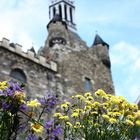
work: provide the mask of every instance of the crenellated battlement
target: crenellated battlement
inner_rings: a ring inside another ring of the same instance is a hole
[[[57,63],[53,61],[47,62],[47,59],[44,57],[40,55],[36,56],[37,55],[33,52],[29,50],[26,52],[22,51],[22,45],[16,43],[14,44],[15,43],[10,43],[10,40],[6,38],[3,38],[1,42],[0,40],[0,47],[2,47],[10,51],[19,55],[32,61],[47,68],[52,70],[53,71],[57,72]]]

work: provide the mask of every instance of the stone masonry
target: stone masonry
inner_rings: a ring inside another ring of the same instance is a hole
[[[111,64],[109,56],[109,45],[105,42],[102,39],[97,33],[93,41],[93,45],[90,47],[87,46],[85,41],[82,40],[77,33],[77,32],[70,29],[67,24],[62,18],[60,14],[55,13],[55,14],[48,24],[47,26],[48,32],[48,36],[45,42],[44,47],[39,49],[39,50],[36,54],[33,48],[29,49],[26,53],[22,51],[22,46],[18,44],[12,43],[7,39],[3,38],[0,42],[0,81],[5,80],[17,80],[25,83],[26,87],[26,91],[28,92],[30,97],[39,97],[45,95],[47,89],[55,94],[56,94],[63,99],[68,98],[73,94],[78,93],[82,93],[88,91],[94,92],[100,88],[104,90],[108,93],[114,94],[114,88],[112,80],[111,69]],[[61,2],[61,0],[58,1]]]

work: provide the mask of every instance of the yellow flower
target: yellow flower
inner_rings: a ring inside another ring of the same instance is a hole
[[[126,119],[125,122],[127,125],[133,126],[135,124],[130,120]]]
[[[21,91],[15,91],[14,95],[14,99],[15,98],[18,100],[23,100],[25,97],[25,93]]]
[[[90,120],[88,120],[88,123],[91,125],[95,124],[94,123],[94,121]]]
[[[59,119],[64,120],[69,120],[69,117],[67,116],[60,116]]]
[[[106,96],[106,94],[102,89],[98,89],[95,93],[95,96],[98,97],[102,97]]]
[[[83,95],[86,97],[92,96],[91,95],[91,93],[89,92],[87,92]]]
[[[139,118],[140,118],[140,111],[139,109],[136,113],[136,117]]]
[[[56,113],[52,116],[57,117],[61,117],[63,115],[60,113]]]
[[[92,101],[93,101],[93,97],[92,96],[89,96],[88,95],[87,100]]]
[[[75,94],[75,97],[81,100],[81,99],[85,99],[85,97],[81,95],[77,94],[76,96]]]
[[[97,123],[95,123],[94,126],[97,127],[100,125]]]
[[[127,115],[126,118],[132,120],[134,120],[134,117],[131,115]]]
[[[71,128],[72,126],[72,124],[70,122],[66,122],[66,125],[70,126]]]
[[[76,122],[74,126],[74,128],[79,128],[80,126],[80,122]]]
[[[125,102],[123,101],[127,102],[127,100],[122,96],[118,96],[118,99],[121,99],[122,102]]]
[[[80,126],[80,122],[79,122],[74,123],[78,126],[79,124]]]
[[[111,111],[116,112],[120,111],[119,110],[118,108],[115,108]]]
[[[98,112],[96,111],[91,112],[92,115],[98,115]]]
[[[100,106],[100,103],[96,101],[96,103],[95,101],[92,105],[93,107],[97,107]]]
[[[117,123],[117,120],[115,118],[111,118],[110,117],[109,122],[113,124],[113,123]]]
[[[85,100],[85,103],[88,105],[92,106],[92,105],[91,101],[87,100]]]
[[[72,99],[76,98],[74,97],[76,96],[72,96]]]
[[[8,86],[8,82],[6,81],[2,81],[4,82],[0,82],[0,90],[5,90]]]
[[[90,111],[91,109],[91,107],[89,106],[85,106],[85,111]]]
[[[39,101],[36,99],[32,100],[27,102],[27,106],[32,107],[36,107],[41,105]]]
[[[115,95],[107,94],[106,94],[108,98],[113,98],[111,97]]]
[[[140,120],[138,120],[135,122],[137,126],[140,126]]]
[[[102,117],[107,120],[109,120],[110,119],[108,115],[103,114]]]
[[[120,112],[113,112],[112,116],[113,114],[113,117],[118,117],[122,115]]]
[[[107,113],[109,116],[113,116],[113,113],[115,112],[111,112],[111,111]]]
[[[105,109],[109,107],[109,103],[103,103],[102,106],[103,104],[103,108],[105,108]]]
[[[73,113],[79,113],[83,112],[83,109],[75,109],[74,108]]]
[[[44,128],[43,130],[43,126],[38,123],[31,123],[31,127],[33,131],[39,134],[43,132]]]
[[[113,96],[110,98],[110,102],[113,104],[119,104],[120,103],[120,99],[116,98],[118,97]]]
[[[131,103],[130,106],[130,108],[128,109],[132,110],[130,109],[134,110],[138,110],[138,105],[135,103]]]
[[[63,104],[61,104],[61,108],[67,110],[69,107],[69,105],[65,103]]]
[[[79,113],[75,112],[71,115],[71,116],[75,118],[79,116]]]
[[[69,107],[70,103],[71,102],[65,102],[65,105],[66,103]]]

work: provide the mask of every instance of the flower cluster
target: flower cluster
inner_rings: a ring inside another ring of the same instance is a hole
[[[64,133],[64,139],[68,138],[72,139],[76,139],[76,137],[78,137],[82,139],[88,140],[92,139],[93,140],[98,140],[102,139],[106,140],[111,139],[111,140],[122,139],[126,140],[130,139],[134,139],[135,137],[140,135],[140,110],[138,110],[138,108],[137,104],[131,103],[128,102],[124,97],[111,95],[112,94],[107,94],[102,90],[100,89],[93,94],[92,95],[89,91],[83,95],[82,94],[78,94],[74,96],[72,96],[72,101],[70,102],[65,102],[60,105],[60,111],[55,113],[54,116],[56,118],[57,122],[63,125]]]
[[[23,111],[26,110],[26,104],[24,100],[25,100],[25,93],[23,92],[22,85],[20,85],[17,83],[13,83],[12,81],[8,82],[6,81],[2,81],[4,82],[0,82],[0,138],[3,139],[8,139],[8,138],[13,136],[14,138],[16,135],[16,133],[20,127],[20,125],[19,118],[20,120],[19,110]],[[3,131],[4,130],[6,131]]]
[[[50,94],[48,94],[43,98],[26,100],[26,96],[27,96],[23,90],[23,85],[16,82],[10,81],[2,81],[4,82],[0,82],[0,139],[15,139],[18,137],[23,137],[23,139],[32,140],[37,140],[40,138],[46,138],[49,140],[53,140],[60,137],[58,136],[63,133],[62,132],[61,126],[52,122],[52,125],[48,128],[46,123],[48,114],[51,114],[51,111],[54,109],[58,102],[58,98],[54,95]]]
[[[70,140],[78,138],[84,140],[114,140],[118,139],[123,140],[131,140],[140,137],[140,110],[138,110],[137,104],[129,103],[124,97],[107,94],[102,90],[100,89],[93,93],[88,92],[84,94],[73,95],[70,102],[66,101],[58,105],[58,100],[57,96],[49,93],[49,94],[42,98],[26,100],[26,95],[23,89],[23,85],[15,82],[9,81],[4,81],[0,83],[0,139],[4,140],[9,139],[15,139],[37,140],[41,139],[50,140],[61,140],[66,139]]]

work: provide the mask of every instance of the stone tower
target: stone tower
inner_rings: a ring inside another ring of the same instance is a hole
[[[6,80],[11,79],[18,80],[24,82],[27,86],[27,92],[29,92],[31,97],[34,96],[40,96],[44,95],[46,90],[52,91],[54,93],[63,98],[69,98],[73,94],[78,93],[82,93],[88,91],[93,92],[100,88],[104,90],[108,93],[114,94],[114,88],[112,80],[111,69],[111,64],[109,56],[109,45],[97,34],[94,39],[91,47],[87,46],[86,42],[81,39],[76,30],[76,27],[74,21],[74,12],[75,8],[74,3],[70,0],[50,0],[49,11],[50,21],[47,25],[48,35],[44,45],[44,47],[40,48],[36,54],[33,48],[29,49],[26,53],[21,50],[22,46],[18,44],[14,43],[10,43],[8,39],[4,38],[0,43],[0,80]]]
[[[61,13],[62,12],[57,12],[52,15],[50,21],[47,25],[48,32],[48,36],[45,43],[44,50],[43,48],[44,55],[48,60],[57,62],[58,66],[58,70],[59,76],[57,80],[58,81],[58,87],[57,87],[59,94],[64,96],[68,96],[76,92],[94,91],[100,88],[104,89],[107,93],[114,93],[114,89],[112,80],[111,69],[111,64],[109,56],[109,45],[105,42],[103,40],[98,34],[96,35],[92,46],[88,47],[85,41],[83,41],[77,33],[76,30],[71,30],[73,29],[69,28],[69,23],[63,17]],[[50,10],[51,9],[58,7],[60,3],[66,3],[71,1],[65,0],[60,0],[50,6]],[[75,9],[74,5],[73,4],[73,9]]]

